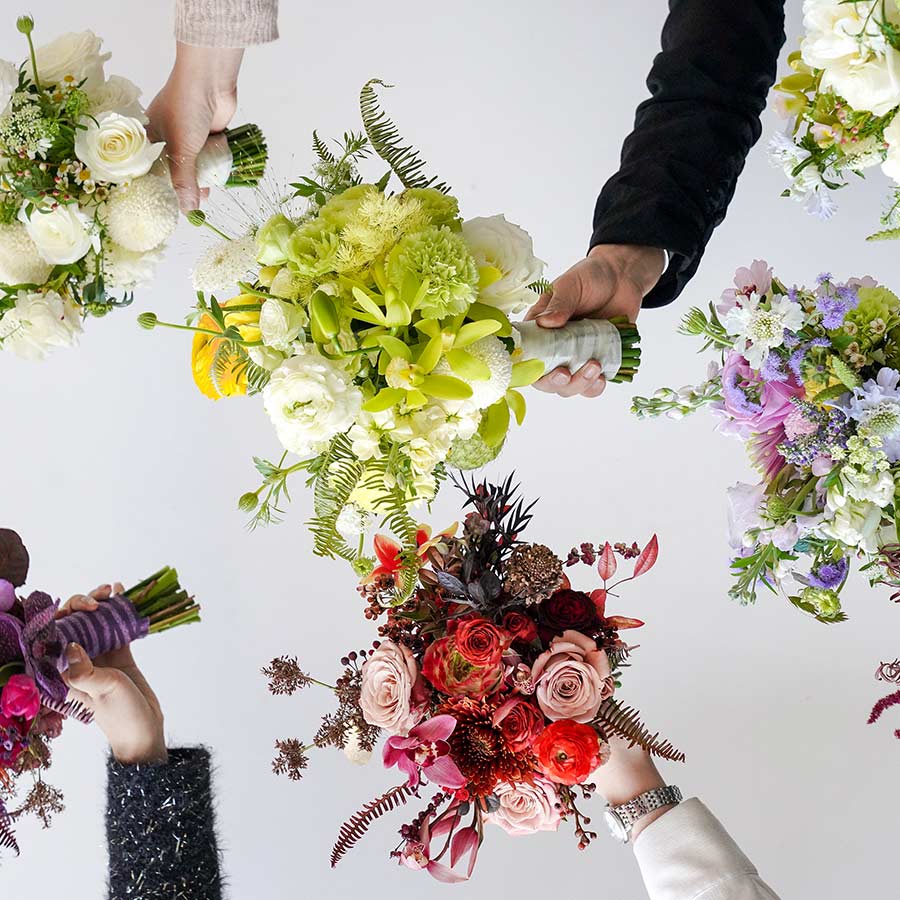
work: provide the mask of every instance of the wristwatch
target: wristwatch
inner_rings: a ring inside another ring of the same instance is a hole
[[[682,794],[679,788],[675,786],[666,786],[648,791],[628,802],[618,806],[607,806],[604,813],[607,824],[614,838],[624,843],[628,842],[634,824],[640,819],[651,812],[665,806],[679,804],[682,799]]]

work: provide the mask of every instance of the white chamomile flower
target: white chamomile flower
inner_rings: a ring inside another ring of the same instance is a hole
[[[804,323],[804,313],[799,304],[793,302],[786,296],[778,296],[771,299],[768,309],[762,307],[759,297],[752,295],[741,300],[741,305],[730,310],[723,323],[727,333],[745,341],[747,346],[742,352],[753,368],[760,370],[771,350],[783,344],[785,330],[798,331]]]
[[[234,289],[239,281],[245,280],[248,273],[255,267],[256,247],[256,239],[253,234],[232,240],[224,239],[210,246],[201,256],[191,274],[194,289],[206,293],[213,293]]]

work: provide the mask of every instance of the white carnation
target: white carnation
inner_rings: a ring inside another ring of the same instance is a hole
[[[0,283],[8,285],[25,284],[43,284],[50,273],[52,266],[41,258],[37,247],[30,237],[25,226],[18,221],[7,225],[0,225]]]
[[[297,305],[274,298],[268,298],[262,305],[259,324],[261,337],[265,345],[274,349],[284,352],[288,351],[308,321],[308,317],[303,309]]]
[[[841,542],[850,547],[857,547],[867,553],[876,553],[878,532],[883,515],[881,507],[872,502],[850,502],[834,512],[833,516],[819,526],[819,530],[824,536]]]
[[[479,300],[498,309],[509,315],[521,312],[538,298],[527,286],[542,278],[545,264],[534,255],[532,239],[529,234],[517,225],[507,221],[502,214],[491,217],[471,219],[462,225],[462,234],[479,267],[483,286],[480,291]]]
[[[209,247],[201,256],[191,274],[194,289],[206,293],[214,293],[232,289],[242,280],[246,279],[248,272],[255,267],[256,241],[254,234],[233,240],[223,239]]]
[[[162,250],[156,249],[141,253],[129,250],[109,240],[104,247],[104,275],[108,288],[131,291],[137,288],[149,286],[153,280],[157,266],[162,258]]]
[[[504,397],[510,385],[512,372],[512,360],[504,344],[496,337],[488,336],[465,348],[468,353],[486,364],[491,374],[488,380],[477,380],[473,379],[468,382],[473,390],[469,403],[478,410],[485,409]],[[435,374],[455,375],[446,359],[442,359],[434,370]]]
[[[89,89],[88,96],[91,103],[91,114],[98,119],[104,113],[111,112],[139,120],[143,124],[147,125],[147,118],[140,100],[141,92],[140,88],[128,79],[114,74],[102,83]]]
[[[314,352],[305,351],[285,362],[272,373],[271,379],[263,392],[264,408],[275,426],[280,441],[285,449],[300,456],[306,456],[321,452],[333,437],[346,430],[354,423],[362,404],[362,395],[342,366]]]
[[[17,67],[8,61],[0,60],[0,114],[3,114],[6,110],[12,97],[18,86],[18,82],[19,72]]]
[[[83,82],[88,90],[100,84],[104,79],[104,64],[111,57],[109,53],[101,54],[102,39],[91,31],[65,34],[36,50],[36,58],[39,77],[43,85],[63,83],[67,77],[77,84]]]
[[[57,347],[70,347],[78,344],[78,335],[82,332],[81,319],[78,308],[73,302],[65,300],[56,292],[38,293],[19,291],[14,308],[6,312],[0,320],[0,346],[10,350],[23,359],[38,361],[44,359],[50,350]]]
[[[23,204],[19,212],[19,220],[24,224],[29,236],[36,246],[41,257],[48,263],[55,265],[65,265],[78,262],[92,249],[99,250],[99,234],[93,220],[74,203],[60,205],[51,210],[33,209],[29,217]]]
[[[147,174],[160,155],[165,145],[151,142],[141,120],[113,112],[106,112],[98,116],[87,116],[82,118],[76,131],[74,144],[76,156],[86,166],[94,180],[118,184],[125,183]]]
[[[112,191],[104,209],[105,218],[110,237],[124,248],[137,252],[143,252],[156,248],[171,236],[177,227],[179,214],[178,200],[168,176],[148,174]]]

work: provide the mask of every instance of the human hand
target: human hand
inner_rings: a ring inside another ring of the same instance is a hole
[[[67,649],[68,668],[63,677],[70,690],[70,698],[79,702],[93,713],[95,721],[107,737],[114,757],[121,763],[129,764],[166,762],[167,758],[163,715],[157,698],[137,666],[128,646],[103,654],[92,661],[81,646],[73,643]],[[74,595],[59,613],[60,618],[75,612],[91,612],[97,609],[100,602],[123,592],[123,585],[118,584],[99,587],[87,595]]]
[[[225,130],[234,115],[237,102],[237,80],[243,55],[243,48],[207,48],[178,43],[175,65],[165,85],[147,109],[150,136],[155,140],[166,142],[171,179],[184,213],[197,208],[209,192],[198,187],[196,169],[197,157],[210,135]]]
[[[630,322],[635,322],[644,297],[655,286],[665,268],[665,253],[662,249],[632,245],[597,245],[590,253],[553,282],[553,291],[544,294],[525,316],[526,320],[535,320],[543,328],[560,328],[572,319],[627,317]],[[590,361],[574,374],[567,369],[558,367],[533,385],[540,390],[564,397],[578,396],[599,397],[607,385],[598,362]]]

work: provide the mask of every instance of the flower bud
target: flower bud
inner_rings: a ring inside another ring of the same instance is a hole
[[[18,17],[16,25],[18,31],[24,35],[29,35],[32,33],[34,26],[34,19],[28,15]]]
[[[140,327],[148,330],[152,330],[158,325],[158,316],[152,312],[146,312],[139,315],[137,320]]]
[[[206,215],[201,209],[195,209],[190,211],[185,215],[190,224],[196,227],[202,227],[206,222]]]
[[[239,510],[246,513],[253,512],[258,505],[258,495],[253,492],[247,492],[240,497],[238,505]]]

